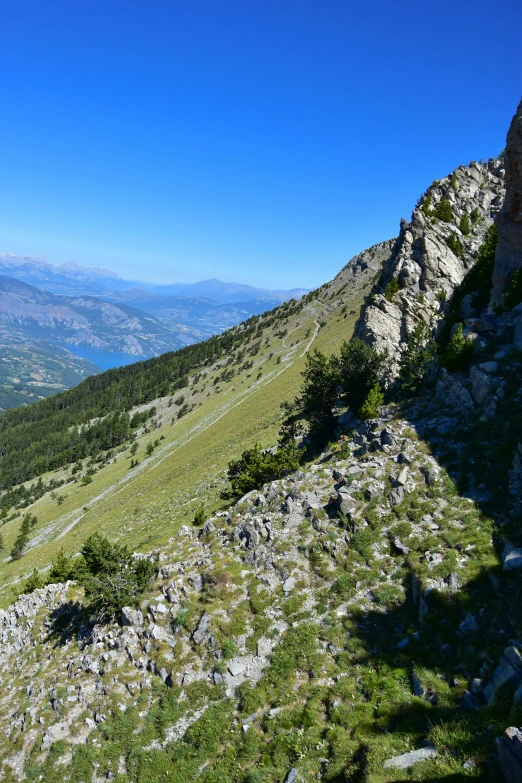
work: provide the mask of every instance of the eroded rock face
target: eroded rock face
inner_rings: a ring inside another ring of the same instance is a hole
[[[491,300],[492,304],[501,304],[503,295],[512,276],[514,271],[522,267],[522,100],[511,123],[507,136],[505,155],[505,176],[506,194],[504,203],[497,217],[498,239],[493,276],[492,280],[493,284]]]
[[[397,375],[400,357],[406,346],[408,336],[418,324],[423,322],[434,327],[444,314],[445,304],[474,263],[485,233],[501,206],[504,196],[504,171],[502,162],[492,160],[484,165],[472,161],[469,166],[460,166],[450,175],[431,185],[413,212],[411,222],[401,221],[400,233],[388,258],[384,263],[382,274],[360,316],[354,334],[382,351],[387,350],[390,356],[389,376]],[[442,201],[446,207],[446,219],[437,218]],[[469,232],[461,222],[465,215],[469,221]],[[388,287],[391,281],[398,290],[393,295]],[[462,249],[455,252],[456,244]]]

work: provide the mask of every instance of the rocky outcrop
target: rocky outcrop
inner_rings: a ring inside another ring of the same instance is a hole
[[[504,159],[505,163],[505,175],[506,195],[504,203],[497,217],[498,239],[493,276],[492,280],[493,284],[491,300],[492,304],[501,304],[503,295],[512,276],[514,271],[522,267],[522,100],[508,130]]]
[[[522,779],[522,732],[517,727],[509,727],[504,733],[502,737],[497,738],[496,742],[497,750],[502,771],[508,783],[519,783]]]
[[[502,204],[504,193],[504,169],[501,161],[492,160],[484,165],[474,162],[458,168],[450,175],[435,183],[429,188],[413,211],[411,222],[401,221],[400,233],[355,327],[355,335],[375,346],[379,351],[387,350],[391,358],[389,373],[392,378],[397,372],[399,360],[409,335],[418,323],[423,322],[434,327],[443,314],[446,301],[474,264],[485,233]]]

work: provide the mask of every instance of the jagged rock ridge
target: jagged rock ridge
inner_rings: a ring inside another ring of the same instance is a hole
[[[382,275],[373,290],[355,328],[355,335],[374,345],[379,350],[387,350],[391,356],[390,375],[396,374],[401,353],[411,332],[420,321],[436,324],[442,314],[443,304],[473,265],[486,230],[501,207],[504,195],[504,168],[501,160],[492,160],[484,165],[475,162],[459,167],[450,175],[432,184],[413,211],[411,222],[402,220],[399,236],[388,259],[384,262]],[[444,199],[449,203],[451,217],[447,220],[439,219],[433,214]],[[463,215],[469,216],[469,234],[464,233],[459,226]],[[392,279],[397,281],[398,291],[392,296],[385,293]],[[461,256],[448,246],[448,241],[455,248],[456,241],[461,244]]]
[[[504,154],[505,168],[506,197],[502,208],[497,216],[496,221],[498,232],[498,239],[492,283],[492,304],[501,305],[503,296],[514,271],[522,267],[522,100],[511,123],[507,136],[506,149]]]

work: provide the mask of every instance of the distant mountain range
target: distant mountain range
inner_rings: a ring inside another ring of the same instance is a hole
[[[275,291],[213,279],[191,284],[183,283],[161,285],[125,280],[105,269],[84,267],[74,263],[53,265],[40,258],[0,253],[0,409],[32,401],[75,384],[91,373],[158,355],[207,338],[243,321],[253,315],[262,313],[291,298],[299,298],[305,290]]]
[[[60,265],[54,265],[38,257],[0,253],[0,275],[11,277],[54,293],[68,295],[83,294],[113,296],[119,293],[138,289],[159,297],[180,296],[196,298],[207,298],[219,303],[232,303],[260,300],[266,300],[270,307],[292,298],[298,298],[305,293],[308,289],[275,290],[265,289],[237,283],[226,283],[215,278],[195,283],[175,283],[164,285],[123,279],[111,271],[93,267],[87,267],[71,262]]]
[[[183,344],[174,332],[153,316],[121,303],[117,304],[90,296],[69,297],[48,292],[7,276],[0,276],[0,334],[7,331],[11,339],[17,334],[21,341],[33,339],[45,339],[52,343],[87,347],[127,354],[138,358],[155,356],[163,352],[180,348]]]
[[[214,278],[196,283],[189,284],[183,283],[174,283],[169,285],[155,286],[141,285],[146,289],[159,296],[178,296],[201,297],[222,303],[231,303],[255,301],[268,301],[271,307],[293,298],[297,299],[308,291],[306,289],[274,290],[257,288],[247,285],[235,283],[227,283]]]
[[[98,295],[102,290],[123,290],[130,286],[116,274],[104,269],[84,267],[72,262],[59,265],[54,265],[38,257],[0,253],[0,275],[11,277],[54,293],[73,295],[77,293]]]

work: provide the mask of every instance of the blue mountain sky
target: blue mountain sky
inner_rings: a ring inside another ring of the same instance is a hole
[[[2,3],[0,162],[0,251],[41,255],[55,263],[70,261],[110,268],[124,277],[168,283],[213,277],[269,287],[315,286],[330,277],[353,253],[397,233],[400,216],[408,217],[419,195],[433,181],[461,163],[498,154],[520,96],[522,7],[519,0],[420,3],[411,1],[355,3],[344,0],[173,0],[79,1]]]

